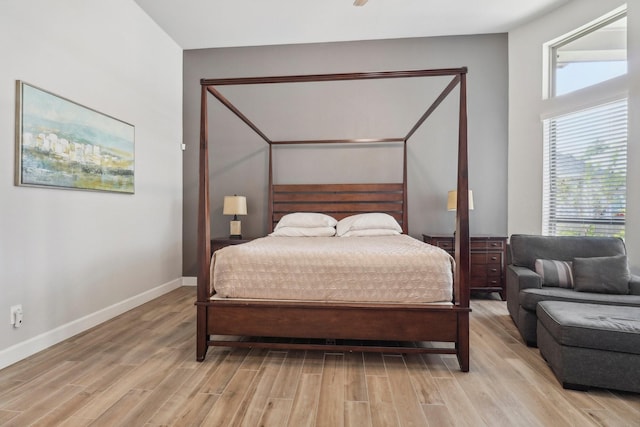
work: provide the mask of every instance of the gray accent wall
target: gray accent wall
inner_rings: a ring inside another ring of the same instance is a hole
[[[470,186],[474,193],[475,209],[470,215],[471,233],[505,235],[507,227],[507,127],[508,49],[506,33],[486,35],[296,45],[188,50],[184,52],[184,142],[187,147],[183,157],[183,274],[188,277],[196,274],[198,168],[200,105],[200,78],[238,77],[468,67],[469,172]],[[372,138],[404,136],[447,84],[450,78],[413,79],[286,85],[268,85],[220,88],[221,92],[273,140],[355,138]],[[247,197],[248,215],[241,218],[244,237],[264,236],[267,232],[268,144],[211,96],[208,101],[210,142],[211,206],[212,236],[227,236],[230,218],[222,215],[222,202],[225,195],[241,194]],[[455,213],[446,211],[447,191],[456,187],[456,178],[459,90],[455,90],[408,142],[409,234],[420,239],[422,233],[453,233]],[[402,178],[402,144],[275,147],[274,152],[274,183],[400,182]]]

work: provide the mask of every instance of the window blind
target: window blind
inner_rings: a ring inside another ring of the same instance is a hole
[[[570,235],[624,236],[626,203],[627,137],[627,98],[584,110],[544,120],[543,235]]]

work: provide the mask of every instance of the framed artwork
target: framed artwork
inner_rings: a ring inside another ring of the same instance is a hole
[[[16,185],[54,188],[134,193],[134,126],[21,81],[16,82]]]

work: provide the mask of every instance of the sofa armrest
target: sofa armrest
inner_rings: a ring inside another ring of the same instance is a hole
[[[507,307],[510,314],[517,325],[518,314],[520,307],[520,302],[519,297],[521,289],[532,288],[542,288],[542,280],[540,276],[532,270],[521,266],[515,266],[510,264],[507,265],[506,278]]]
[[[509,265],[507,267],[507,285],[511,288],[509,289],[518,292],[523,289],[530,288],[542,288],[542,278],[534,271],[526,267]]]
[[[640,276],[631,274],[631,279],[629,283],[630,290],[630,294],[636,295],[640,295]]]

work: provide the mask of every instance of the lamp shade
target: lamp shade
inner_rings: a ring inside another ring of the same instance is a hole
[[[456,211],[457,207],[457,190],[452,190],[448,192],[447,205],[447,210],[450,211]],[[474,206],[472,190],[469,190],[468,201],[469,206],[469,210],[473,210]]]
[[[234,196],[224,196],[223,215],[246,215],[247,213],[246,197],[234,195]]]

